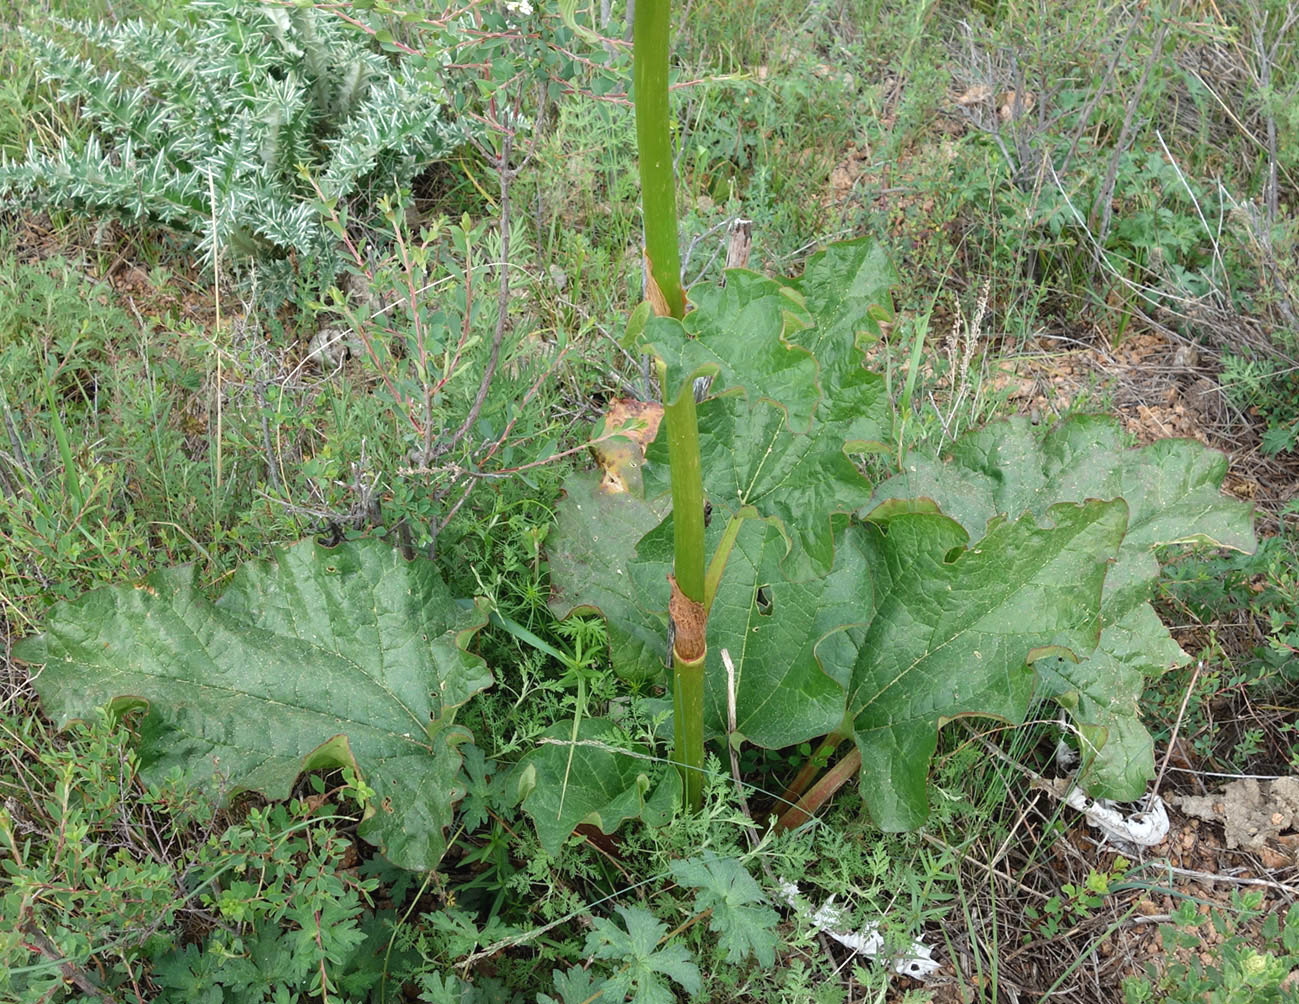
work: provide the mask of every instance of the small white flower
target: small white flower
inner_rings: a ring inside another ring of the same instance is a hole
[[[534,11],[532,4],[527,0],[506,0],[505,5],[506,10],[510,13],[520,17],[527,17],[532,15]]]

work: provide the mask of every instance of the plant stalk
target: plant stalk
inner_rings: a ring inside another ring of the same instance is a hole
[[[680,257],[668,94],[669,44],[671,0],[639,0],[634,13],[634,42],[633,75],[639,166],[641,183],[645,248],[650,276],[662,296],[669,315],[681,319],[685,312],[684,294],[680,283]]]
[[[684,661],[678,652],[674,652],[674,759],[681,773],[683,782],[683,801],[688,808],[697,809],[702,803],[704,775],[704,735],[703,726],[705,669],[706,655],[693,662]]]
[[[797,828],[810,820],[819,809],[845,784],[857,775],[861,767],[861,755],[859,749],[855,748],[832,767],[799,801],[780,816],[774,827],[777,833]]]
[[[706,601],[704,499],[702,485],[702,470],[696,408],[691,386],[686,385],[677,401],[664,404],[664,414],[667,425],[674,533],[674,572],[679,589],[690,600],[701,605]],[[677,644],[688,652],[690,648],[681,645],[683,639],[678,633]]]
[[[707,609],[706,603],[704,501],[696,408],[691,384],[676,389],[667,385],[664,368],[659,367],[668,437],[674,525],[674,575],[670,577],[674,695],[674,759],[682,773],[685,806],[696,809],[702,802],[704,753],[703,715]],[[681,285],[674,171],[670,130],[668,82],[671,0],[639,0],[635,7],[633,77],[644,230],[648,297],[657,313],[683,319],[686,303]]]
[[[787,810],[793,807],[827,763],[834,751],[848,738],[837,733],[830,733],[805,762],[797,775],[778,798],[774,807],[775,811],[782,814]]]

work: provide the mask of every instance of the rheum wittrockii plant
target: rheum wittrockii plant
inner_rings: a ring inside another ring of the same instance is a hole
[[[704,680],[707,646],[708,597],[705,576],[705,513],[697,417],[693,387],[688,382],[672,388],[661,360],[658,375],[664,391],[663,416],[668,441],[674,536],[674,556],[670,587],[671,646],[668,655],[673,673],[675,759],[681,768],[686,806],[697,807],[702,797],[704,754]],[[636,5],[634,20],[634,88],[645,241],[646,283],[653,312],[680,321],[685,317],[685,301],[681,283],[673,159],[670,140],[668,90],[670,11],[669,0],[652,0]]]
[[[894,442],[892,408],[883,378],[864,367],[864,351],[892,316],[888,256],[870,239],[832,245],[809,259],[800,278],[776,279],[740,269],[682,294],[666,111],[668,0],[640,0],[637,13],[636,87],[650,300],[633,314],[627,335],[656,359],[664,406],[661,427],[609,417],[597,437],[606,470],[572,476],[548,543],[555,612],[594,609],[606,618],[614,667],[629,679],[661,676],[668,624],[673,623],[675,769],[663,770],[610,719],[558,722],[517,767],[518,788],[544,847],[554,850],[583,822],[611,832],[624,819],[666,820],[681,799],[698,804],[708,737],[777,750],[820,739],[818,762],[849,742],[852,749],[818,780],[812,768],[795,777],[784,822],[797,823],[855,774],[867,813],[885,830],[913,828],[927,817],[927,771],[943,723],[978,714],[1019,723],[1036,700],[1054,700],[1071,716],[1085,760],[1083,782],[1094,796],[1136,798],[1153,772],[1153,748],[1137,706],[1145,679],[1187,659],[1150,607],[1160,545],[1199,542],[1249,549],[1254,543],[1249,508],[1220,494],[1226,459],[1186,439],[1126,449],[1117,422],[1083,415],[1043,430],[1018,420],[1000,421],[961,437],[943,457],[910,456],[893,477],[871,484],[855,457]],[[214,602],[187,569],[164,570],[137,586],[105,588],[52,610],[43,634],[18,644],[15,656],[42,669],[33,680],[49,715],[61,724],[103,706],[147,709],[140,728],[146,780],[183,768],[196,781],[285,797],[302,769],[344,766],[368,808],[359,832],[405,868],[436,867],[459,799],[472,782],[463,763],[472,736],[455,722],[457,708],[492,683],[486,666],[468,650],[487,613],[451,595],[429,561],[405,562],[379,539],[326,548],[310,540],[241,568]],[[710,376],[709,394],[696,405],[694,385]]]
[[[883,379],[864,368],[864,350],[892,315],[888,257],[869,239],[833,245],[810,259],[801,278],[780,280],[734,269],[718,284],[681,292],[668,113],[668,0],[642,0],[636,11],[635,93],[650,303],[634,313],[627,335],[657,360],[664,422],[642,457],[606,450],[603,473],[571,478],[550,546],[554,611],[595,610],[607,617],[614,665],[628,678],[653,679],[662,669],[664,629],[671,625],[675,752],[688,806],[698,804],[706,736],[778,749],[821,738],[817,751],[787,789],[780,824],[797,825],[855,774],[871,817],[886,830],[912,828],[926,819],[926,774],[942,723],[969,714],[1022,722],[1034,700],[1053,699],[1072,716],[1091,794],[1136,798],[1153,772],[1153,747],[1136,707],[1145,679],[1187,660],[1147,602],[1159,574],[1154,549],[1166,544],[1199,542],[1250,549],[1254,539],[1248,507],[1220,495],[1225,457],[1183,439],[1127,450],[1116,422],[1077,416],[1047,431],[1011,419],[963,436],[943,459],[916,456],[882,485],[867,481],[853,455],[889,449],[893,418]],[[662,811],[650,778],[597,741],[589,745],[583,792],[554,792],[560,751],[542,749],[524,760],[526,806],[551,837],[585,820],[608,828],[643,805],[648,819]],[[854,748],[816,780],[819,766],[847,741]],[[613,724],[590,721],[583,735],[617,734]],[[696,406],[694,385],[710,376],[710,394]]]

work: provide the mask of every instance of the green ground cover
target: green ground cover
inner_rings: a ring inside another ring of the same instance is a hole
[[[51,3],[5,16],[0,112],[0,613],[6,669],[0,715],[1,996],[22,1001],[702,1001],[1294,999],[1299,915],[1284,876],[1231,886],[1253,859],[1158,849],[1138,861],[1092,843],[1076,815],[1041,790],[1061,740],[1083,752],[1082,780],[1100,795],[1194,789],[1193,777],[1297,774],[1295,504],[1299,11],[1274,0],[1198,5],[732,1],[674,9],[669,132],[684,283],[697,309],[680,323],[640,311],[645,266],[626,12],[537,3],[280,5],[241,0]],[[612,411],[618,401],[692,400],[698,387],[708,554],[732,554],[712,597],[695,811],[680,807],[664,580],[674,561],[666,435]],[[957,684],[922,715],[912,692],[887,715],[923,718],[929,731],[902,750],[883,749],[873,692],[900,665]],[[851,956],[778,895],[781,879],[846,905],[844,926],[881,925],[882,959]],[[929,985],[894,974],[890,960],[923,936],[943,964]],[[1175,397],[1202,444],[1148,445]],[[721,281],[738,218],[751,222],[750,270]],[[935,584],[983,599],[1009,581],[1001,603],[925,610]],[[1220,884],[1188,886],[1158,868],[1177,854],[1180,867],[1223,872]],[[769,649],[730,640],[771,622],[791,633]],[[1057,381],[1066,354],[1094,361],[1090,385]],[[1024,626],[1024,590],[1060,622]],[[741,678],[731,724],[723,648]],[[612,470],[632,491],[601,493]]]

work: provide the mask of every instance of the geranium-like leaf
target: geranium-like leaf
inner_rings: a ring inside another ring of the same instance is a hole
[[[227,794],[249,789],[273,798],[286,798],[302,770],[333,766],[352,767],[377,792],[359,831],[397,864],[412,869],[433,868],[441,858],[455,803],[463,794],[458,747],[469,735],[452,724],[454,709],[493,682],[484,662],[465,648],[486,619],[479,609],[460,606],[429,561],[408,562],[383,541],[348,542],[330,550],[309,540],[240,568],[219,600],[209,601],[189,567],[158,572],[138,585],[103,588],[53,609],[44,633],[19,644],[14,654],[31,665],[43,664],[33,681],[47,712],[61,727],[109,703],[121,710],[147,704],[141,754],[146,778],[158,779],[175,767]]]
[[[535,749],[524,756],[513,773],[524,810],[532,817],[541,844],[550,854],[557,854],[567,837],[581,824],[590,824],[611,835],[627,819],[642,818],[653,825],[668,821],[681,798],[680,774],[648,757],[644,749],[631,742],[617,725],[605,719],[582,719],[574,743],[571,722],[558,722],[544,733]]]
[[[739,963],[752,955],[763,968],[773,966],[779,941],[776,930],[780,917],[770,906],[760,886],[739,861],[731,858],[722,858],[709,851],[700,856],[671,863],[670,870],[675,880],[682,886],[696,888],[696,894],[692,908],[696,914],[711,910],[709,928],[719,936],[719,948],[724,951],[728,962]]]
[[[603,995],[614,1002],[631,1000],[631,1004],[674,1004],[678,999],[662,976],[679,984],[690,995],[698,994],[701,986],[700,972],[685,945],[670,941],[663,943],[669,929],[644,908],[618,906],[615,911],[622,917],[626,929],[604,918],[593,917],[593,929],[588,935],[584,952],[598,959],[608,960],[617,967],[604,984]]]
[[[958,523],[935,513],[901,513],[849,528],[843,545],[860,548],[874,578],[874,611],[853,669],[847,705],[848,720],[862,757],[861,792],[873,819],[885,830],[912,829],[927,816],[926,776],[941,724],[959,715],[990,715],[1014,722],[1022,721],[1032,696],[1034,676],[1028,662],[1051,655],[1075,657],[1091,652],[1100,634],[1100,600],[1107,567],[1120,546],[1128,519],[1123,501],[1050,507],[1041,526],[1032,514],[1011,522],[996,519],[973,545]]]
[[[872,505],[886,498],[928,497],[974,536],[996,515],[1042,514],[1054,502],[1123,498],[1130,509],[1129,527],[1115,565],[1107,577],[1102,610],[1103,632],[1095,655],[1078,663],[1041,662],[1041,696],[1056,698],[1075,719],[1094,759],[1085,781],[1095,796],[1128,799],[1139,796],[1153,773],[1152,742],[1140,719],[1138,703],[1146,678],[1188,661],[1148,603],[1160,571],[1153,551],[1161,545],[1197,542],[1249,551],[1255,547],[1250,507],[1220,494],[1228,463],[1223,455],[1188,439],[1168,439],[1138,448],[1124,448],[1119,424],[1108,417],[1078,416],[1042,432],[1020,418],[993,423],[959,438],[943,462],[921,457],[910,458],[905,472],[880,486]]]

